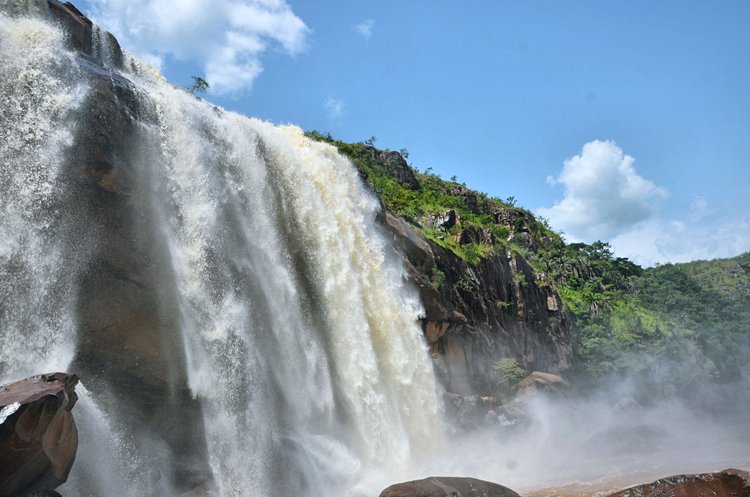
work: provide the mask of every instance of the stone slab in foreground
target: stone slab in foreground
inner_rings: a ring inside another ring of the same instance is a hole
[[[750,473],[735,469],[728,469],[720,472],[700,474],[678,475],[658,480],[654,482],[630,488],[610,495],[609,497],[750,497]]]
[[[395,484],[390,486],[381,492],[380,497],[521,497],[517,493],[506,487],[493,483],[472,478],[452,477],[430,477],[425,479]]]
[[[51,373],[31,377],[20,381],[0,386],[0,497],[19,497],[36,490],[54,489],[65,482],[75,459],[78,443],[77,429],[71,411],[77,399],[74,389],[78,381],[77,376],[64,373]]]

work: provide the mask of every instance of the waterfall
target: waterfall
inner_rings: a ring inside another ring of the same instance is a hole
[[[70,238],[70,219],[65,210],[67,197],[60,174],[64,162],[66,149],[72,145],[77,110],[86,94],[86,86],[78,71],[74,56],[58,49],[63,43],[63,34],[39,19],[29,18],[12,19],[0,15],[0,167],[0,331],[2,335],[2,353],[0,357],[0,382],[51,370],[64,370],[72,358],[75,338],[74,291],[69,283],[73,267],[62,263]]]
[[[379,209],[377,199],[365,189],[353,165],[329,145],[311,141],[296,126],[276,126],[217,108],[167,83],[127,55],[130,90],[142,112],[128,115],[134,129],[128,149],[139,189],[126,203],[137,203],[136,231],[154,231],[157,241],[142,248],[145,260],[165,262],[156,275],[158,302],[168,302],[177,328],[185,370],[170,380],[173,387],[182,376],[202,408],[205,443],[215,493],[222,497],[282,495],[374,495],[383,485],[408,476],[411,461],[442,433],[435,381],[417,318],[422,309],[417,296],[408,288],[402,263],[392,254],[375,219]],[[98,230],[87,230],[86,209],[69,209],[66,188],[68,154],[80,146],[76,124],[90,92],[74,55],[64,50],[61,30],[38,19],[0,17],[0,161],[0,207],[0,337],[0,378],[9,379],[53,369],[65,370],[85,337],[78,284],[97,262]],[[123,426],[114,401],[97,404],[87,389],[79,418],[81,437],[103,437],[112,443],[109,465],[129,466],[113,481],[126,481],[128,474],[148,473],[150,464],[170,465],[170,456],[150,455],[154,446],[138,447],[140,439],[161,437],[159,433],[138,434],[138,426]],[[106,455],[82,454],[65,489],[92,496],[111,488],[95,465],[105,465]],[[125,495],[168,494],[177,490],[164,483],[135,482]],[[114,58],[106,33],[94,27],[93,50],[110,67]],[[82,443],[82,450],[94,450],[91,443]]]

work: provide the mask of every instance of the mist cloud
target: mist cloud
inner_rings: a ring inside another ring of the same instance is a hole
[[[590,242],[598,239],[607,240],[627,231],[642,222],[654,216],[659,201],[668,195],[667,191],[639,175],[634,168],[635,158],[625,154],[613,141],[594,141],[584,144],[581,154],[564,161],[564,167],[557,178],[549,177],[548,182],[553,185],[561,184],[565,189],[563,199],[550,208],[539,208],[537,213],[549,219],[552,226],[565,232],[568,238]]]
[[[170,58],[198,63],[215,92],[230,93],[250,88],[253,82],[263,70],[261,55],[270,48],[276,47],[293,56],[305,49],[310,30],[300,18],[296,16],[285,0],[216,0],[209,6],[197,0],[89,0],[92,7],[91,16],[106,29],[112,32],[126,49],[158,66]]]

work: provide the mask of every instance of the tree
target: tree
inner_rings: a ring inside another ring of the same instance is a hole
[[[188,88],[191,94],[204,93],[210,88],[210,84],[206,80],[201,77],[197,76],[192,76],[193,81],[193,85]]]

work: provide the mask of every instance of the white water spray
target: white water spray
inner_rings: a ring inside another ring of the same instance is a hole
[[[63,42],[63,33],[41,20],[30,18],[13,19],[0,15],[0,156],[0,331],[2,335],[2,353],[0,357],[0,382],[42,372],[65,369],[74,352],[75,320],[72,309],[75,295],[69,284],[70,268],[61,263],[68,240],[64,205],[66,196],[60,175],[66,151],[72,143],[76,112],[86,94],[86,87],[79,75],[73,54],[57,49]]]
[[[280,490],[314,492],[356,484],[364,468],[407,468],[413,448],[421,442],[441,435],[433,375],[416,321],[420,309],[416,298],[405,291],[401,266],[387,259],[384,243],[375,225],[376,200],[365,192],[354,168],[331,147],[308,140],[297,127],[279,127],[215,109],[184,92],[158,82],[140,82],[158,106],[160,149],[151,151],[149,162],[159,164],[159,192],[163,229],[168,239],[182,315],[191,387],[205,402],[209,450],[223,495],[269,495]],[[279,466],[302,469],[301,474],[279,474]]]
[[[275,126],[218,109],[140,70],[128,73],[151,120],[139,123],[133,154],[146,166],[148,191],[139,192],[144,212],[163,235],[172,275],[159,283],[177,304],[190,388],[203,405],[208,451],[216,492],[223,497],[282,495],[368,495],[395,479],[406,478],[412,460],[429,441],[442,437],[435,382],[417,319],[420,309],[418,298],[404,287],[405,276],[399,261],[390,255],[375,220],[379,204],[364,188],[353,166],[330,146],[308,140],[298,128]],[[0,324],[4,347],[0,357],[0,376],[9,379],[53,369],[65,370],[76,347],[75,270],[68,262],[80,239],[67,237],[63,181],[66,150],[74,144],[75,112],[87,94],[73,56],[62,49],[62,33],[39,20],[0,18],[0,82],[3,100],[2,159],[2,208],[0,258],[3,300]],[[118,413],[101,410],[84,388],[78,411],[83,453],[66,488],[69,493],[110,493],[128,480],[128,495],[168,494],[174,490],[146,478],[134,484],[125,461],[139,465],[138,451],[128,435],[138,428],[117,426]],[[94,49],[108,64],[113,57],[105,33],[94,29]],[[102,437],[113,447],[108,457],[91,444]],[[126,56],[128,68],[139,64]]]

